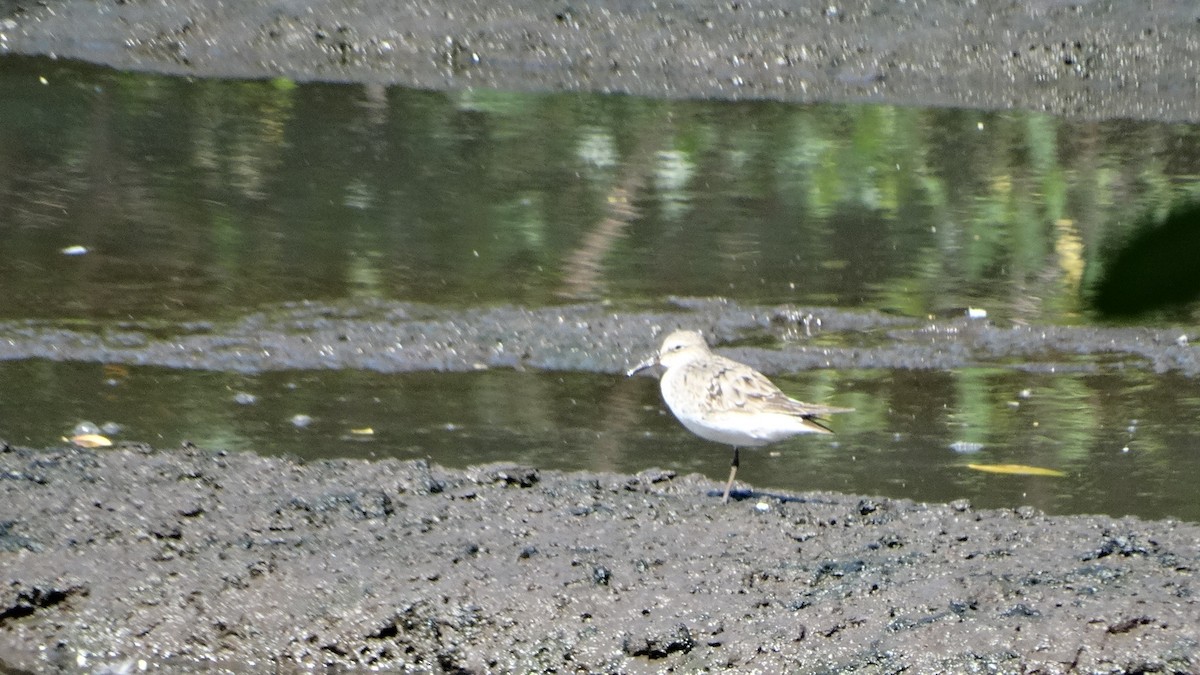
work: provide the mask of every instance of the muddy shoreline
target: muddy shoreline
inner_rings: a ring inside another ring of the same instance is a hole
[[[722,506],[716,481],[652,468],[637,475],[562,473],[506,464],[454,471],[416,460],[298,462],[191,448],[160,450],[133,445],[107,451],[60,449],[34,451],[6,446],[0,454],[0,491],[17,518],[5,522],[0,542],[5,563],[0,598],[0,654],[9,667],[29,671],[101,672],[105,669],[257,672],[331,667],[416,672],[784,672],[798,668],[806,672],[1196,672],[1200,639],[1200,606],[1195,595],[1200,525],[1099,517],[1046,517],[1033,510],[975,511],[969,504],[933,505],[849,495],[742,493]]]
[[[889,103],[998,109],[1018,108],[1089,119],[1124,118],[1197,121],[1200,117],[1200,8],[1189,0],[1157,0],[1153,5],[1092,0],[1040,0],[961,2],[957,0],[853,0],[846,2],[775,0],[644,3],[597,0],[570,3],[530,0],[387,3],[383,1],[308,3],[297,0],[243,2],[233,6],[214,0],[165,3],[7,0],[0,3],[0,53],[53,55],[135,70],[204,77],[265,78],[354,82],[446,90],[486,87],[522,91],[598,91],[665,97]]]
[[[1200,356],[1189,344],[1198,337],[1186,328],[998,325],[992,321],[957,315],[920,320],[874,312],[788,305],[743,305],[720,298],[674,298],[655,311],[618,311],[600,302],[533,308],[507,306],[454,309],[391,301],[373,301],[344,306],[310,302],[284,304],[228,322],[199,322],[170,328],[132,321],[81,328],[40,321],[0,321],[0,360],[38,359],[248,373],[284,370],[356,369],[384,373],[425,371],[466,372],[494,368],[622,374],[657,349],[658,336],[676,328],[699,329],[721,345],[722,352],[769,374],[826,368],[942,370],[985,365],[1039,372],[1094,371],[1095,364],[1079,363],[1076,357],[1104,354],[1109,366],[1200,376]]]

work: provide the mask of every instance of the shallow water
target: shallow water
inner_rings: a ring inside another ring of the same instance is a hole
[[[53,444],[81,419],[100,424],[114,419],[125,426],[113,439],[145,441],[167,449],[189,440],[205,447],[289,454],[305,457],[424,458],[453,468],[501,460],[548,468],[635,472],[655,467],[725,479],[731,455],[727,447],[699,440],[681,428],[663,407],[653,378],[504,371],[383,375],[355,372],[282,372],[250,377],[218,373],[27,361],[0,364],[0,379],[37,385],[7,390],[0,404],[6,440],[36,447]],[[1191,485],[1200,469],[1193,422],[1200,416],[1200,383],[1188,378],[1137,373],[1049,375],[975,369],[952,373],[917,371],[821,372],[777,379],[792,396],[857,408],[830,421],[837,435],[804,437],[744,453],[738,478],[761,494],[776,490],[836,490],[935,501],[967,499],[977,506],[1006,507],[1030,505],[1051,513],[1102,513],[1200,520],[1200,504]],[[1064,477],[996,475],[967,468],[971,464],[1027,464],[1064,472]],[[313,418],[305,428],[292,424],[298,414]],[[238,404],[238,393],[255,396],[254,404]]]
[[[343,85],[202,81],[113,72],[66,62],[8,57],[0,61],[0,227],[5,265],[0,266],[0,318],[212,318],[282,301],[381,298],[463,305],[496,303],[538,304],[579,297],[639,302],[670,294],[881,309],[917,316],[977,305],[999,320],[1074,322],[1087,320],[1086,293],[1106,248],[1119,244],[1144,217],[1200,192],[1200,131],[1190,125],[1123,122],[1080,123],[1029,113],[839,105],[667,101],[580,94],[437,93]]]
[[[954,315],[974,306],[999,323],[1088,324],[1096,319],[1087,301],[1108,251],[1187,196],[1200,194],[1200,131],[1195,126],[1123,122],[1081,123],[1028,113],[838,105],[664,101],[574,94],[441,93],[318,84],[198,81],[122,73],[47,59],[0,58],[0,319],[45,319],[65,325],[133,319],[172,332],[181,321],[229,319],[289,301],[390,299],[464,308],[504,303],[532,306],[596,297],[633,308],[674,296],[717,295],[748,303],[796,303],[883,310],[909,316]],[[725,478],[729,449],[695,440],[663,412],[653,381],[568,373],[498,372],[390,376],[353,372],[290,372],[255,376],[26,361],[0,364],[0,438],[39,446],[53,443],[81,419],[122,423],[120,438],[170,446],[186,439],[208,446],[327,456],[426,457],[453,466],[507,459],[543,467],[638,471],[654,466]],[[779,380],[795,396],[859,409],[834,421],[837,437],[800,439],[745,455],[739,477],[759,489],[826,489],[942,501],[966,497],[979,506],[1033,505],[1051,512],[1100,512],[1200,519],[1193,482],[1199,467],[1196,381],[1103,367],[1092,374],[1030,374],[997,367],[945,372],[878,371],[806,374]],[[1063,478],[988,475],[965,468],[967,463],[1035,465],[1067,472]],[[239,390],[259,396],[252,406],[233,402]],[[288,421],[299,413],[315,418],[305,429]],[[1191,305],[1169,315],[1194,323]]]

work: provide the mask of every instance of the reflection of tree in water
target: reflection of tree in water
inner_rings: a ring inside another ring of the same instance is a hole
[[[632,195],[639,190],[644,180],[644,176],[631,172],[622,183],[613,187],[608,194],[606,200],[605,216],[585,235],[580,245],[569,254],[563,264],[565,278],[561,295],[571,298],[595,297],[600,290],[604,259],[611,251],[615,243],[637,214],[637,210],[632,204]]]
[[[1152,216],[1143,217],[1137,232],[1127,241],[1111,250],[1104,260],[1103,271],[1092,298],[1093,305],[1102,315],[1110,317],[1131,317],[1154,311],[1185,306],[1200,298],[1200,201],[1179,203],[1161,222]]]
[[[115,316],[214,311],[303,298],[390,297],[434,302],[521,303],[604,295],[650,300],[668,293],[721,294],[752,303],[797,302],[885,308],[913,316],[970,306],[988,308],[989,317],[1030,323],[1080,320],[1081,289],[1094,289],[1106,261],[1100,249],[1141,229],[1139,217],[1197,193],[1200,135],[1193,127],[1125,122],[1080,123],[1031,114],[840,105],[650,101],[629,97],[528,95],[478,90],[462,95],[277,82],[188,81],[59,65],[48,88],[15,65],[0,77],[13,94],[0,102],[8,133],[0,135],[0,232],[5,256],[0,313]],[[57,251],[78,243],[93,252],[66,262]],[[593,176],[581,157],[595,158]]]
[[[580,244],[567,255],[563,263],[564,281],[559,295],[570,298],[595,298],[602,290],[602,275],[604,271],[604,261],[629,225],[639,214],[633,203],[645,185],[651,172],[660,142],[661,134],[657,124],[652,124],[642,130],[632,153],[621,165],[620,178],[606,194],[603,216],[584,236]]]

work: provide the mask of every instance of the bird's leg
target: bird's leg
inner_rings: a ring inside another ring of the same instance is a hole
[[[729,478],[724,491],[723,499],[723,503],[727,503],[729,498],[730,493],[739,464],[739,448],[734,446],[734,453]]]

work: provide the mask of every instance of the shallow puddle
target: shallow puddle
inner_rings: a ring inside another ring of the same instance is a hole
[[[189,440],[205,447],[298,455],[307,459],[338,457],[426,458],[452,468],[497,461],[514,461],[542,468],[635,472],[655,467],[725,479],[730,449],[692,437],[663,409],[654,379],[577,374],[492,371],[464,374],[419,373],[389,376],[356,372],[282,372],[253,377],[151,368],[122,368],[26,361],[0,364],[0,381],[37,384],[7,389],[0,403],[6,441],[35,446],[51,445],[81,420],[123,425],[115,440],[143,441],[167,449]],[[1194,485],[1200,462],[1192,421],[1200,417],[1200,385],[1190,379],[1130,372],[1056,376],[995,369],[956,372],[902,371],[821,372],[776,379],[790,395],[858,409],[832,421],[836,436],[800,438],[744,453],[739,478],[758,492],[831,490],[935,501],[967,499],[977,506],[1008,507],[1030,505],[1051,513],[1102,513],[1200,520]],[[1064,472],[1062,477],[991,474],[968,468],[968,464],[1020,464]],[[305,427],[293,423],[298,414],[312,418]]]
[[[977,307],[1004,321],[1075,323],[1088,319],[1087,292],[1103,269],[1103,257],[1151,217],[1200,192],[1200,133],[1195,125],[1127,122],[1074,122],[1040,114],[883,106],[673,101],[581,94],[440,93],[346,85],[204,81],[115,72],[68,62],[8,57],[0,61],[0,226],[4,263],[0,268],[0,318],[207,319],[240,315],[268,303],[378,298],[460,306],[500,303],[535,305],[585,297],[637,303],[673,296],[719,295],[748,303],[796,303],[879,309],[915,316]]]

